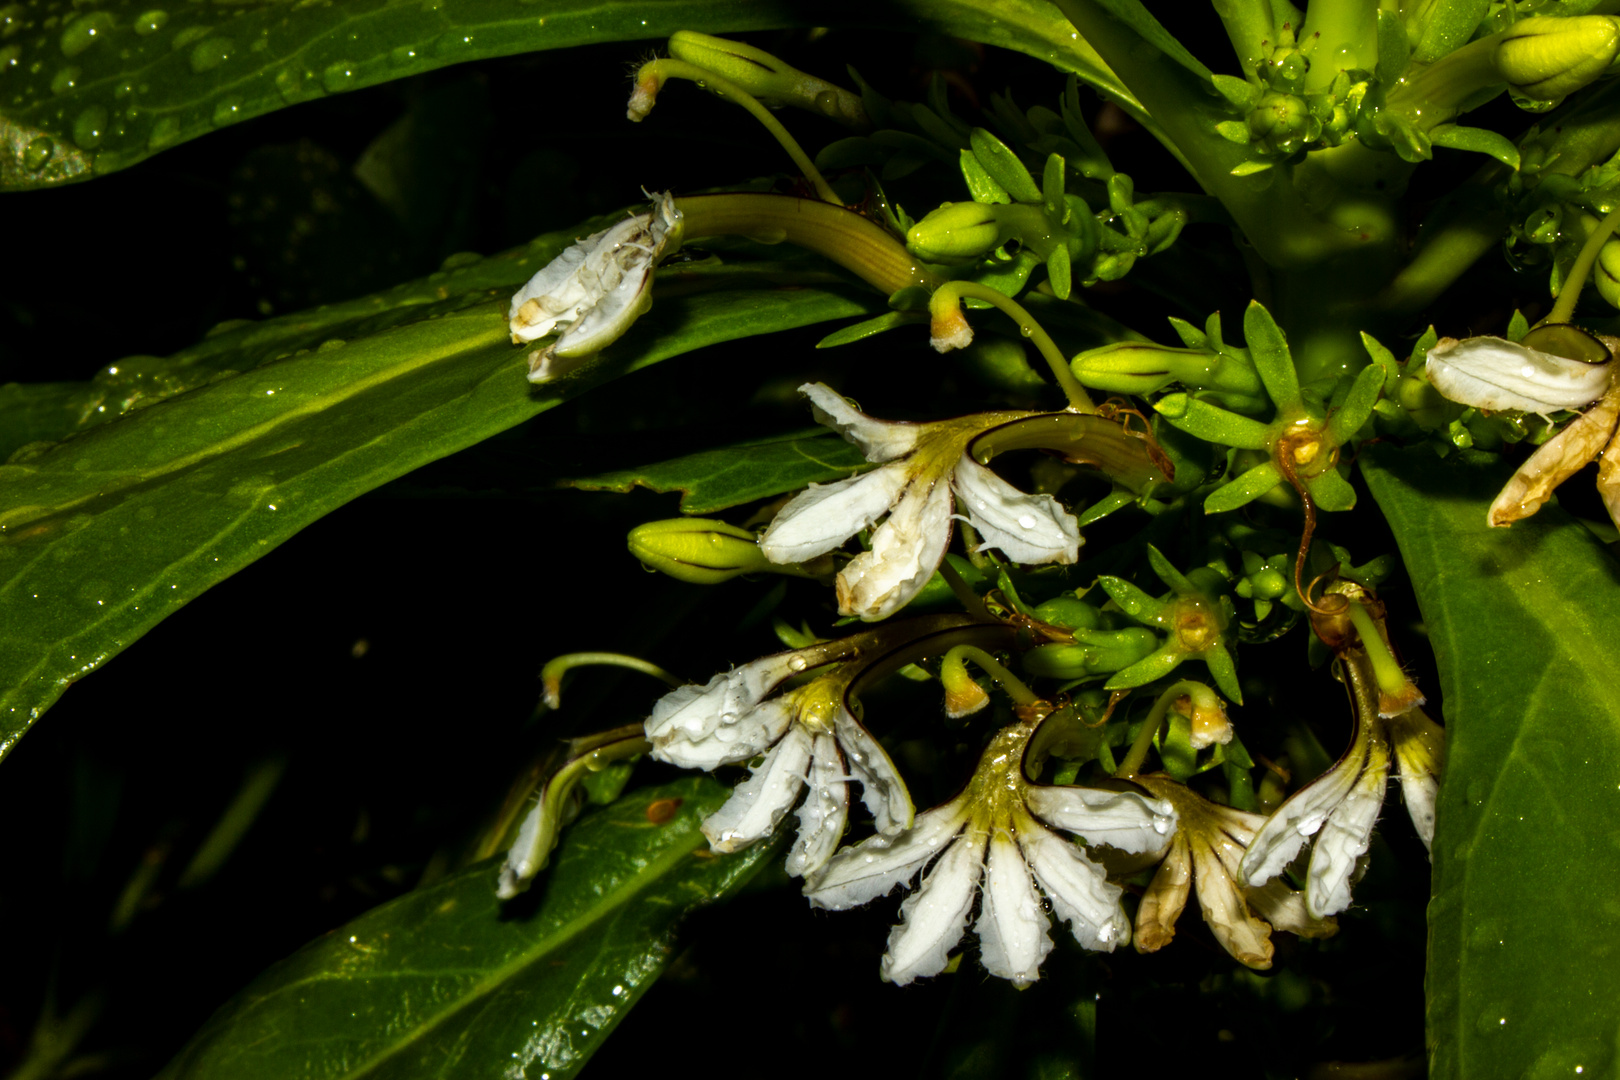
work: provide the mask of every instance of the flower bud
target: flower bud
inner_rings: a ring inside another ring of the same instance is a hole
[[[1073,596],[1061,596],[1040,604],[1034,611],[1036,618],[1053,626],[1070,630],[1093,630],[1101,627],[1102,617],[1099,609]]]
[[[1077,679],[1113,673],[1128,668],[1156,650],[1160,643],[1158,636],[1146,628],[1133,627],[1115,631],[1075,631],[1076,645],[1055,644],[1039,646],[1024,654],[1022,661],[1023,668],[1032,675],[1064,679]]]
[[[1446,398],[1472,407],[1494,411],[1513,410],[1544,415],[1560,410],[1581,408],[1603,395],[1610,382],[1614,362],[1593,363],[1541,351],[1496,337],[1475,337],[1461,341],[1444,337],[1428,352],[1425,369],[1430,382]]]
[[[1620,238],[1611,238],[1601,248],[1592,272],[1593,281],[1600,295],[1613,307],[1620,308]]]
[[[1071,370],[1083,384],[1114,393],[1142,395],[1156,392],[1175,383],[1197,389],[1210,389],[1252,396],[1262,394],[1263,388],[1255,370],[1236,359],[1199,349],[1173,349],[1146,342],[1119,342],[1080,354],[1071,361]]]
[[[930,343],[936,351],[943,353],[967,347],[973,342],[973,332],[962,311],[959,300],[954,293],[943,290],[935,293],[930,302]]]
[[[650,522],[637,526],[628,536],[629,551],[646,565],[683,581],[696,584],[718,584],[740,574],[781,570],[769,562],[760,550],[754,533],[718,520],[691,518],[678,518]]]
[[[870,126],[861,98],[852,92],[800,71],[768,53],[749,45],[690,31],[679,31],[669,39],[669,49],[671,56],[713,72],[742,88],[766,105],[772,107],[790,106],[821,114],[847,127],[864,129]]]
[[[1539,102],[1559,99],[1587,85],[1603,73],[1620,50],[1620,22],[1607,16],[1594,15],[1567,18],[1537,17],[1522,19],[1504,34],[1493,59],[1497,72],[1515,93]]]
[[[920,258],[933,262],[957,262],[977,259],[997,247],[1000,242],[1001,228],[991,206],[974,202],[958,202],[943,205],[913,225],[906,235],[907,247]]]
[[[962,657],[954,651],[947,654],[941,665],[940,679],[945,691],[944,706],[946,714],[950,719],[960,719],[978,712],[990,704],[990,695],[971,676]]]

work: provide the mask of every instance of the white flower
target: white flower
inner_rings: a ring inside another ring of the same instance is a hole
[[[1443,731],[1417,707],[1395,718],[1378,718],[1375,707],[1360,710],[1353,744],[1332,768],[1285,801],[1253,838],[1240,866],[1248,885],[1261,886],[1282,872],[1311,837],[1317,837],[1307,871],[1306,906],[1310,914],[1319,918],[1338,914],[1350,905],[1353,873],[1369,846],[1372,829],[1382,808],[1392,760],[1392,745],[1408,810],[1425,847],[1432,847],[1435,799],[1443,760]],[[1345,664],[1359,697],[1372,676],[1358,674],[1358,664]]]
[[[817,408],[817,419],[839,432],[882,468],[828,485],[813,485],[785,505],[760,540],[761,549],[773,563],[798,563],[825,554],[888,514],[871,536],[871,549],[858,555],[837,575],[840,612],[870,621],[884,619],[910,602],[939,567],[951,539],[956,494],[983,541],[979,549],[996,548],[1019,563],[1076,562],[1081,541],[1076,519],[1050,496],[1023,494],[965,453],[968,443],[985,429],[1026,414],[989,414],[930,424],[883,422],[864,415],[822,383],[800,386]]]
[[[1132,853],[1160,849],[1175,822],[1170,804],[1131,793],[1031,784],[1022,769],[1032,726],[1006,728],[992,740],[967,788],[952,801],[919,815],[913,827],[897,836],[876,835],[835,855],[825,868],[809,878],[804,891],[814,906],[842,911],[885,895],[937,858],[901,908],[902,921],[892,931],[881,967],[882,978],[902,985],[945,970],[949,953],[962,938],[978,892],[982,898],[975,928],[985,969],[1022,987],[1034,982],[1052,945],[1041,893],[1084,948],[1109,951],[1129,936],[1129,926],[1119,902],[1122,889],[1105,881],[1105,870],[1053,827]]]
[[[548,347],[530,354],[530,382],[541,382],[564,373],[559,361],[579,358],[599,351],[623,335],[630,325],[650,308],[652,274],[661,258],[679,249],[683,227],[682,215],[669,192],[652,196],[653,208],[579,241],[556,257],[513,296],[509,311],[509,325],[513,343],[529,342],[559,330],[562,335]]]
[[[1430,381],[1444,397],[1462,404],[1494,411],[1510,409],[1545,415],[1564,409],[1578,409],[1602,396],[1609,386],[1615,363],[1592,363],[1547,353],[1496,337],[1482,336],[1461,340],[1443,338],[1428,352],[1424,368]]]
[[[764,755],[748,779],[736,787],[730,799],[701,825],[715,852],[730,853],[771,834],[806,786],[810,789],[798,811],[798,836],[785,864],[790,876],[804,876],[826,863],[842,837],[847,820],[849,780],[860,781],[863,802],[872,814],[880,835],[895,835],[911,825],[914,810],[903,782],[884,749],[851,713],[847,696],[852,671],[840,669],[772,697],[772,692],[793,675],[837,657],[838,644],[770,656],[714,677],[707,685],[678,688],[656,704],[645,728],[655,758],[682,766],[707,770]]]
[[[1184,785],[1165,776],[1143,776],[1137,782],[1176,808],[1178,827],[1171,848],[1143,896],[1137,912],[1135,946],[1140,953],[1156,951],[1172,941],[1176,921],[1184,909],[1194,880],[1204,919],[1221,946],[1238,961],[1256,970],[1270,968],[1274,950],[1270,937],[1272,926],[1310,937],[1328,937],[1338,929],[1333,919],[1311,919],[1300,895],[1278,879],[1261,888],[1242,889],[1237,882],[1243,853],[1267,819],[1263,816],[1212,803]]]

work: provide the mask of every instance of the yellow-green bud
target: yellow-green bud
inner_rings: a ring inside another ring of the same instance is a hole
[[[1601,296],[1612,306],[1620,309],[1620,238],[1611,238],[1602,247],[1593,268],[1592,275],[1596,287]]]
[[[906,235],[907,247],[919,257],[930,262],[944,262],[976,259],[990,252],[1000,243],[1001,227],[992,206],[973,202],[946,203],[913,225]]]
[[[1538,101],[1557,100],[1589,84],[1605,71],[1620,50],[1620,21],[1607,16],[1594,15],[1565,18],[1535,17],[1520,20],[1504,33],[1493,62],[1498,73],[1519,95]]]
[[[754,533],[722,521],[696,518],[678,518],[650,522],[637,526],[628,536],[628,549],[644,564],[680,580],[696,584],[716,584],[741,574],[784,570],[769,562],[760,550]]]
[[[864,130],[871,126],[860,97],[854,93],[798,70],[760,49],[738,42],[689,31],[679,31],[669,39],[669,51],[673,57],[713,72],[743,88],[767,106],[778,107],[791,106],[820,114],[846,127]]]

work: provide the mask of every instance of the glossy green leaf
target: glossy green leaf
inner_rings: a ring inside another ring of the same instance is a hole
[[[971,135],[972,152],[985,172],[1006,192],[1015,200],[1027,203],[1039,203],[1042,199],[1041,190],[1017,155],[994,135],[984,128],[973,128]]]
[[[1205,441],[1245,449],[1265,449],[1271,445],[1271,432],[1268,426],[1250,418],[1221,408],[1182,392],[1165,395],[1153,404],[1155,408],[1173,426]]]
[[[1213,82],[1212,72],[1202,63],[1154,17],[1141,0],[1097,0],[1098,5],[1129,27],[1144,42],[1165,55],[1201,81]]]
[[[42,0],[24,0],[0,8],[0,72],[7,108],[0,116],[0,189],[51,186],[123,169],[157,152],[232,124],[307,100],[384,83],[456,63],[596,42],[659,39],[681,29],[728,32],[830,24],[846,13],[867,24],[914,31],[918,14],[907,7],[809,7],[780,0],[736,4],[697,0],[628,4],[607,0],[351,0],[328,4],[290,4],[277,0],[241,0],[227,4],[121,4],[108,0],[86,0],[65,12]],[[1033,0],[1004,0],[992,9],[973,0],[932,0],[922,10],[939,32],[1027,52],[1078,75],[1138,116],[1142,109],[1097,55],[1049,5]],[[618,74],[608,70],[600,86],[571,88],[569,92],[624,93]]]
[[[922,326],[930,320],[926,309],[921,310],[891,311],[878,316],[851,324],[829,334],[817,343],[817,349],[832,348],[853,343],[902,326]]]
[[[1434,847],[1433,898],[1429,906],[1428,1013],[1432,1076],[1436,1079],[1613,1075],[1620,1021],[1610,1003],[1619,999],[1620,861],[1614,824],[1620,805],[1620,635],[1614,616],[1620,568],[1602,544],[1556,505],[1505,529],[1486,526],[1486,508],[1512,470],[1484,454],[1460,453],[1441,461],[1426,447],[1398,450],[1382,445],[1367,448],[1361,460],[1368,485],[1394,529],[1439,666],[1448,748]]]
[[[503,906],[495,897],[496,866],[489,861],[370,911],[268,969],[208,1021],[161,1075],[166,1080],[212,1077],[324,1080],[397,1077],[480,1078],[547,1074],[556,1080],[574,1076],[668,964],[678,923],[693,908],[731,894],[776,853],[773,844],[761,844],[733,856],[710,857],[698,824],[728,795],[725,787],[705,777],[633,793],[567,830],[549,868],[533,888],[537,903],[524,898]]]
[[[801,488],[808,484],[843,479],[870,465],[856,447],[833,435],[808,435],[792,438],[742,444],[705,451],[646,466],[565,480],[564,484],[582,489],[626,492],[638,485],[660,492],[682,490],[681,511],[691,514],[704,514]]]
[[[1448,124],[1435,127],[1428,133],[1433,146],[1482,153],[1494,158],[1517,172],[1520,165],[1520,154],[1517,146],[1512,140],[1501,134],[1487,129]]]
[[[1283,332],[1267,309],[1256,301],[1251,301],[1245,311],[1244,321],[1245,343],[1269,395],[1281,415],[1293,413],[1301,407],[1299,384],[1292,356]]]
[[[1431,63],[1468,43],[1491,8],[1490,0],[1431,0],[1431,2],[1417,5],[1407,22],[1408,38],[1415,42],[1412,58],[1420,63]]]
[[[1229,511],[1247,504],[1283,482],[1280,471],[1272,461],[1266,461],[1249,469],[1210,494],[1204,501],[1204,513],[1211,514]]]
[[[178,356],[168,370],[199,386],[0,468],[0,754],[5,753],[67,686],[133,642],[169,613],[353,497],[541,413],[591,387],[661,360],[717,342],[881,310],[883,298],[843,283],[813,260],[758,264],[712,260],[678,268],[679,288],[668,288],[628,335],[569,378],[538,388],[526,383],[524,353],[508,342],[505,317],[509,291],[577,234],[571,229],[510,255],[348,305],[229,330]]]
[[[976,202],[990,204],[1007,204],[1011,202],[1011,198],[1003,187],[986,170],[971,150],[961,150],[959,157],[960,168],[971,198]]]

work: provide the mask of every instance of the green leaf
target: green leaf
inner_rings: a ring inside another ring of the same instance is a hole
[[[1069,219],[1071,210],[1066,197],[1066,167],[1064,158],[1060,154],[1052,153],[1048,156],[1043,172],[1042,183],[1043,203],[1045,211],[1052,221],[1058,224],[1065,224]]]
[[[707,344],[881,310],[883,298],[840,284],[815,261],[683,264],[674,274],[680,280],[625,337],[569,378],[536,389],[525,381],[523,353],[508,343],[505,316],[509,291],[576,236],[570,229],[519,252],[354,303],[229,330],[178,356],[174,370],[202,384],[0,469],[0,757],[68,686],[122,650],[174,610],[357,495],[540,414],[602,382]]]
[[[1485,510],[1512,469],[1486,454],[1457,453],[1442,461],[1430,449],[1377,446],[1363,452],[1363,474],[1395,533],[1438,662],[1448,745],[1435,840],[1427,986],[1432,1078],[1555,1076],[1612,1072],[1620,1028],[1615,1011],[1592,1003],[1620,999],[1620,967],[1608,959],[1620,934],[1620,857],[1616,857],[1614,824],[1620,785],[1620,633],[1615,624],[1616,560],[1586,529],[1555,505],[1508,528],[1488,528]]]
[[[1337,512],[1347,511],[1354,507],[1356,498],[1354,489],[1335,468],[1330,468],[1322,473],[1305,481],[1308,490],[1317,508],[1322,511]]]
[[[1154,403],[1154,407],[1173,426],[1205,441],[1246,449],[1265,449],[1271,445],[1271,430],[1268,426],[1252,419],[1217,407],[1187,394],[1178,392],[1164,396]]]
[[[483,1078],[544,1072],[557,1079],[574,1076],[655,980],[672,955],[676,928],[687,912],[736,891],[775,853],[775,844],[761,844],[733,856],[709,857],[698,825],[729,793],[708,777],[639,791],[584,819],[566,833],[549,869],[534,888],[539,900],[532,908],[522,900],[503,906],[495,897],[495,863],[487,862],[374,909],[271,967],[213,1016],[160,1075],[166,1080],[212,1077],[336,1080],[395,1077]]]
[[[1492,157],[1516,171],[1520,168],[1519,150],[1515,143],[1502,134],[1485,129],[1449,124],[1444,124],[1431,129],[1428,134],[1433,146],[1482,153]]]
[[[1246,343],[1251,359],[1280,415],[1297,412],[1302,406],[1297,375],[1285,336],[1267,309],[1256,301],[1251,301],[1245,312],[1244,325]]]
[[[1362,369],[1353,382],[1344,400],[1330,418],[1324,434],[1334,446],[1341,445],[1351,439],[1370,418],[1374,405],[1383,391],[1386,379],[1386,369],[1376,363]]]
[[[1262,92],[1261,87],[1245,79],[1227,75],[1217,74],[1211,76],[1214,87],[1232,106],[1245,110],[1252,108],[1258,101]]]
[[[1207,496],[1204,503],[1205,515],[1229,511],[1245,505],[1269,491],[1282,481],[1281,473],[1273,462],[1267,461],[1251,468]]]
[[[971,134],[972,151],[987,174],[1016,201],[1027,203],[1041,203],[1042,193],[1027,169],[1014,152],[987,130],[975,127]]]
[[[0,46],[8,106],[0,118],[0,189],[40,188],[108,174],[211,131],[330,93],[348,92],[459,63],[596,42],[643,41],[684,29],[716,33],[826,25],[830,12],[780,0],[759,0],[743,5],[697,0],[668,0],[654,5],[627,5],[598,0],[467,0],[461,3],[346,0],[340,4],[288,4],[280,0],[239,0],[225,5],[125,5],[106,0],[82,0],[65,17],[42,3],[9,6],[19,23]],[[1049,5],[1033,0],[1004,0],[991,9],[975,0],[935,0],[928,5],[928,23],[941,33],[1023,51],[1072,72],[1150,125],[1140,105],[1096,53]],[[915,31],[914,10],[862,9],[863,20],[876,27]],[[624,93],[610,64],[601,86],[567,88],[567,93]]]
[[[827,335],[817,343],[816,348],[831,348],[853,343],[899,327],[925,324],[930,320],[926,310],[887,311],[873,318],[859,321]]]
[[[1200,81],[1213,82],[1213,73],[1204,65],[1150,13],[1140,0],[1097,0],[1098,5],[1127,26],[1144,42],[1173,60]]]
[[[976,202],[988,204],[1008,204],[1012,201],[1007,191],[989,173],[971,150],[961,150],[960,155],[960,168],[972,199]]]
[[[1415,14],[1407,23],[1407,37],[1414,42],[1413,59],[1422,64],[1432,63],[1468,43],[1490,10],[1490,0],[1431,0],[1430,3],[1419,5]]]
[[[1046,262],[1050,283],[1054,294],[1060,299],[1068,300],[1071,290],[1071,269],[1069,253],[1067,247],[1059,243],[1053,249]]]
[[[692,454],[647,466],[564,480],[562,484],[587,490],[628,491],[638,484],[657,492],[682,491],[681,511],[690,514],[704,514],[801,488],[811,483],[843,479],[870,466],[858,448],[831,434],[821,434],[739,444]]]
[[[1410,62],[1411,48],[1406,29],[1398,15],[1393,12],[1380,10],[1377,16],[1377,60],[1375,66],[1375,77],[1386,93],[1396,87]]]

